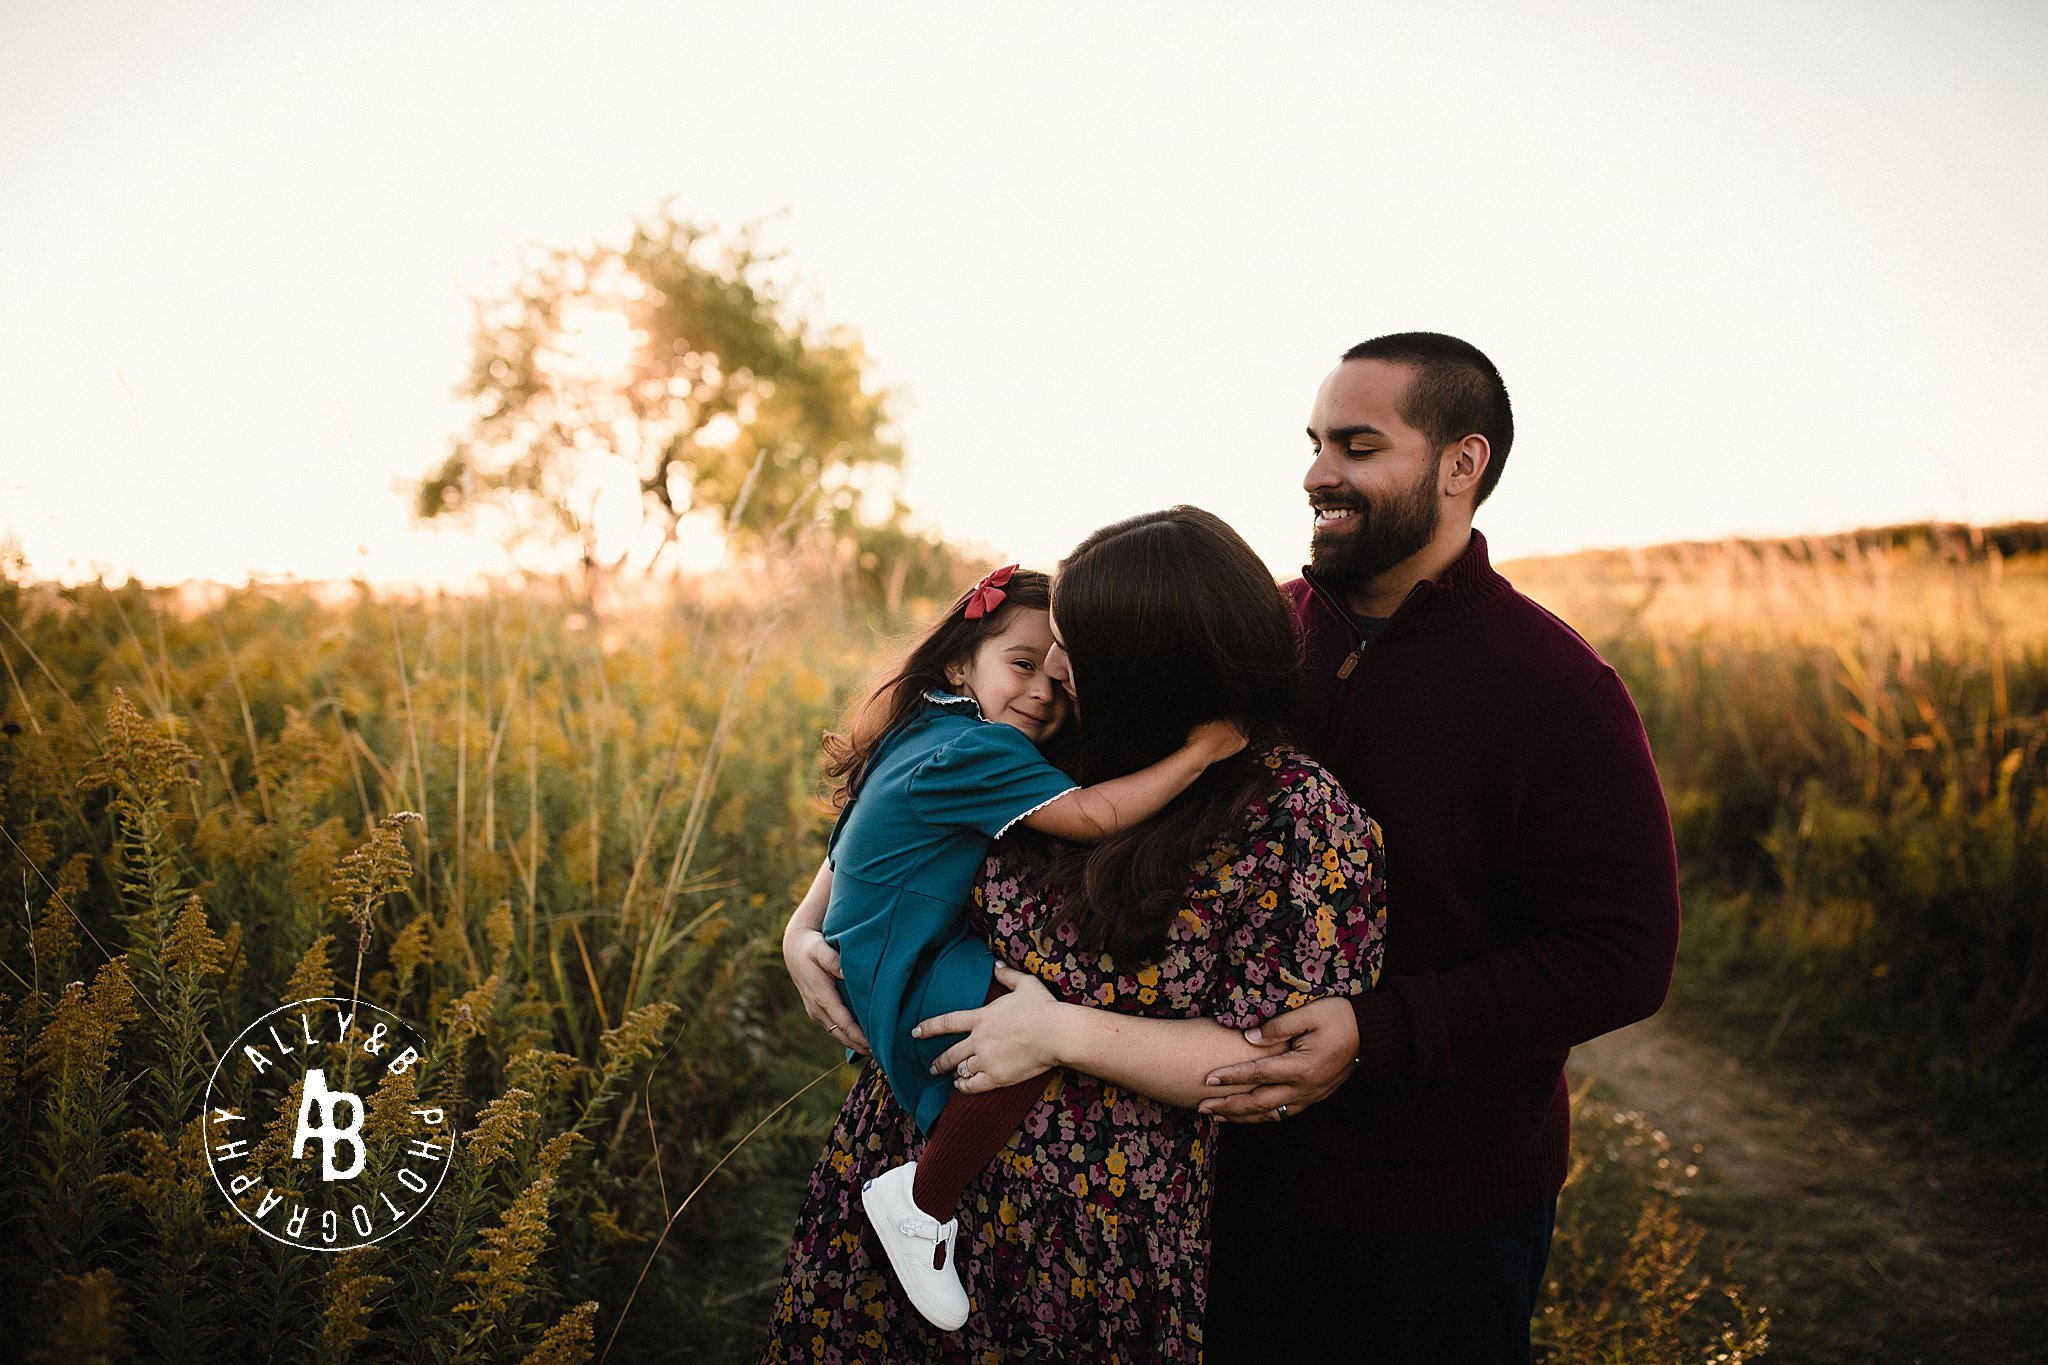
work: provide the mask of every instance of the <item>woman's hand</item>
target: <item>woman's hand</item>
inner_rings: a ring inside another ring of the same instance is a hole
[[[832,879],[830,863],[822,863],[810,887],[791,916],[783,938],[784,965],[803,1000],[807,1015],[838,1041],[861,1054],[871,1054],[870,1045],[837,986],[844,975],[837,952],[826,941],[822,932],[829,904]]]
[[[827,944],[821,932],[794,921],[784,935],[783,950],[786,968],[803,1001],[807,1015],[826,1029],[833,1038],[863,1055],[871,1053],[871,1047],[836,985],[843,976],[837,952]]]
[[[918,1038],[964,1033],[969,1035],[940,1055],[931,1073],[955,1072],[955,1089],[962,1093],[979,1093],[1022,1081],[1062,1064],[1058,1046],[1060,1026],[1067,1012],[1077,1008],[1058,1001],[1037,978],[998,962],[994,970],[997,981],[1009,992],[977,1009],[947,1013],[922,1022],[911,1031]]]

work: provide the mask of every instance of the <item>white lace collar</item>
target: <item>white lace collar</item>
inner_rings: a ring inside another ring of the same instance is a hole
[[[929,689],[922,694],[925,701],[942,707],[955,708],[963,705],[978,719],[986,719],[974,698],[961,694],[946,692],[936,689]]]

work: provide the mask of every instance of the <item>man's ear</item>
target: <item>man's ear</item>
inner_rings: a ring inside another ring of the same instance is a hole
[[[1472,434],[1445,448],[1440,464],[1440,492],[1447,497],[1456,497],[1475,490],[1490,462],[1490,443],[1484,435]]]

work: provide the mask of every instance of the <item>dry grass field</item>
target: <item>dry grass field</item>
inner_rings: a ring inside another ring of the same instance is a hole
[[[1971,530],[1904,527],[1829,540],[1677,546],[1515,565],[1519,584],[1578,626],[1621,671],[1644,714],[1671,805],[1689,897],[1680,997],[1711,999],[1717,1016],[1760,1030],[1766,1052],[1849,1068],[1902,1095],[1920,1098],[1981,1135],[2029,1144],[2038,1159],[2048,1116],[2048,807],[2048,552],[2040,525]]]
[[[2048,1217],[2048,739],[2048,527],[2028,525],[1988,529],[1905,527],[1804,542],[1695,544],[1510,564],[1516,583],[1575,623],[1621,669],[1646,718],[1675,817],[1687,898],[1680,968],[1665,1015],[1574,1054],[1593,1100],[1649,1122],[1700,1175],[1685,1203],[1713,1257],[1770,1313],[1773,1358],[1829,1362],[2048,1359],[2048,1313],[2037,1295]]]
[[[800,1184],[848,1078],[795,1003],[775,950],[783,917],[823,848],[815,742],[878,655],[875,622],[830,572],[769,567],[724,597],[701,591],[620,608],[600,620],[542,588],[467,599],[271,586],[189,593],[0,582],[0,882],[14,908],[0,933],[0,1332],[40,1358],[589,1359],[672,1360],[744,1360],[755,1351]],[[1579,625],[1622,669],[1646,716],[1670,792],[1690,885],[1682,993],[1783,1058],[1852,1059],[1875,1085],[1940,1104],[1962,1127],[2007,1140],[2041,1115],[2047,823],[2042,795],[2048,584],[2039,550],[1997,555],[1966,538],[1889,546],[1693,547],[1512,565],[1517,582]],[[435,1045],[418,1092],[451,1095],[463,1130],[447,1185],[422,1224],[369,1250],[332,1258],[259,1239],[217,1197],[198,1142],[197,1097],[219,1048],[279,1002],[352,989],[421,1025]],[[1689,1176],[1646,1123],[1587,1100],[1542,1332],[1551,1361],[1754,1359],[1769,1333],[1686,1201]]]

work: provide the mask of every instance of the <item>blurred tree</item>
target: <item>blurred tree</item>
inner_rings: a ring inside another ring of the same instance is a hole
[[[514,545],[575,546],[589,589],[623,569],[655,569],[687,535],[720,536],[751,549],[800,517],[819,516],[865,582],[892,598],[925,566],[898,562],[946,557],[936,542],[907,531],[892,479],[904,455],[890,432],[889,394],[873,377],[858,334],[845,327],[820,329],[794,309],[783,255],[763,248],[759,223],[727,234],[664,209],[636,226],[627,244],[538,251],[528,258],[508,291],[478,302],[473,364],[459,391],[475,405],[470,428],[416,491],[421,518],[493,514]]]

